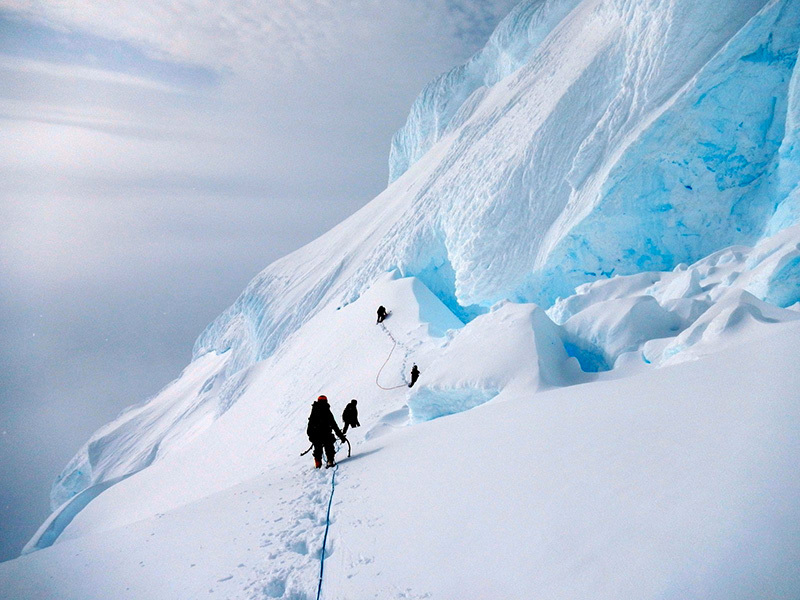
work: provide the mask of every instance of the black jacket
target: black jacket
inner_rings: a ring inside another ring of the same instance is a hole
[[[311,442],[320,441],[324,441],[332,439],[334,431],[340,439],[344,437],[333,416],[327,402],[318,401],[313,402],[311,413],[308,420],[307,433],[308,437]]]
[[[359,427],[357,405],[351,401],[345,408],[342,414],[342,418],[344,423],[348,424],[352,427]]]

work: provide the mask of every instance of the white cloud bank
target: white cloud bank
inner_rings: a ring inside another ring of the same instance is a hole
[[[112,71],[102,57],[86,53],[83,64],[0,55],[0,77],[6,90],[0,94],[0,127],[19,144],[0,153],[12,181],[80,181],[117,176],[121,181],[191,178],[234,181],[270,192],[271,182],[285,188],[309,190],[309,173],[314,173],[315,193],[331,188],[338,194],[357,194],[363,203],[385,183],[390,134],[400,126],[415,95],[430,78],[464,59],[482,43],[495,23],[517,0],[470,1],[438,0],[269,0],[179,0],[91,2],[80,0],[0,0],[0,8],[18,19],[70,32],[127,44],[166,65],[192,65],[220,73],[218,84],[176,85],[136,72],[136,64],[128,65],[135,74]],[[83,127],[89,134],[69,130]]]
[[[150,2],[131,0],[104,2],[29,0],[2,0],[0,6],[24,17],[53,26],[85,31],[108,39],[123,40],[141,47],[155,57],[248,74],[276,67],[324,61],[332,55],[351,52],[354,48],[372,52],[384,45],[402,53],[404,48],[413,48],[415,41],[430,46],[431,50],[451,54],[462,50],[454,40],[466,40],[467,44],[485,36],[491,26],[515,4],[514,0],[471,1],[437,0],[269,0],[161,0]],[[408,37],[410,30],[418,32],[417,41]]]

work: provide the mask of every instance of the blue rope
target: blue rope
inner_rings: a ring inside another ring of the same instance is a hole
[[[323,578],[325,554],[326,543],[330,524],[330,514],[335,487],[335,475],[339,467],[338,463],[334,469],[331,482],[331,491],[327,509],[326,522],[326,526],[323,540],[323,544],[321,554],[320,570],[316,600],[320,600]]]

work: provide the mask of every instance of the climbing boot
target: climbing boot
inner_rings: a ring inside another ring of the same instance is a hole
[[[321,460],[322,459],[316,458],[314,459],[315,463],[315,468],[317,469],[321,468],[322,463]]]
[[[332,460],[328,460],[326,466],[326,468],[330,468],[335,466],[335,462]]]

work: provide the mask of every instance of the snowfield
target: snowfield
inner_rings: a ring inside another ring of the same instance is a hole
[[[477,598],[686,598],[794,598],[800,590],[800,479],[800,372],[796,365],[800,313],[766,304],[744,291],[690,273],[707,272],[709,260],[668,273],[616,278],[588,286],[550,311],[561,316],[583,307],[565,323],[600,306],[621,340],[653,325],[649,313],[635,311],[643,284],[664,302],[702,293],[728,299],[705,311],[727,320],[657,366],[642,350],[655,342],[668,349],[698,327],[646,342],[623,355],[614,371],[584,372],[561,340],[574,339],[575,329],[557,325],[536,305],[502,303],[464,326],[419,280],[388,274],[352,305],[324,309],[290,339],[283,351],[248,370],[241,398],[210,427],[75,510],[51,546],[0,566],[0,585],[13,598],[202,598],[315,598],[332,471],[315,472],[305,450],[304,425],[311,400],[324,391],[339,414],[350,397],[358,397],[362,429],[351,430],[353,457],[340,459],[326,549],[324,598]],[[153,414],[151,436],[174,428],[162,405],[190,414],[207,385],[185,398],[172,385],[151,403],[123,415]],[[50,545],[60,510],[28,548]],[[783,233],[784,244],[772,256],[800,246],[800,226]],[[412,358],[422,366],[423,374],[414,389],[404,385]],[[383,327],[375,324],[373,309],[381,302],[392,310]],[[737,247],[738,261],[723,262],[732,270],[743,267],[752,252]],[[744,314],[731,319],[733,298]],[[202,380],[188,371],[180,381]]]
[[[387,280],[370,291],[394,309],[385,326],[405,345],[384,373],[402,379],[400,368],[408,350],[423,357],[445,343],[459,360],[446,377],[425,369],[416,387],[383,392],[375,384],[375,376],[393,344],[373,320],[373,297],[318,316],[308,326],[317,343],[300,342],[281,359],[260,364],[241,400],[198,439],[100,494],[79,513],[53,546],[0,565],[0,585],[9,598],[105,599],[110,598],[315,598],[332,471],[313,471],[303,433],[310,400],[324,389],[339,413],[351,396],[358,397],[363,427],[349,432],[354,455],[340,460],[332,506],[322,598],[796,598],[800,587],[800,481],[796,475],[800,452],[800,376],[796,363],[800,322],[762,323],[705,357],[659,368],[643,362],[611,377],[559,388],[527,389],[543,360],[555,360],[528,334],[517,334],[514,361],[502,360],[484,340],[482,323],[465,326],[452,340],[427,336],[431,324],[419,319],[425,308],[415,303],[413,279]],[[439,393],[439,408],[450,398],[460,410],[467,390],[483,390],[488,402],[472,410],[408,426],[416,397]],[[498,330],[536,327],[539,308],[506,305],[482,318],[494,319]],[[279,378],[291,354],[302,372]],[[315,372],[320,391],[298,384]]]
[[[309,245],[267,267],[197,340],[193,361],[173,384],[96,432],[55,481],[51,496],[54,511],[16,560],[0,564],[0,596],[17,599],[349,599],[625,598],[636,599],[800,599],[800,223],[799,93],[800,2],[789,0],[528,0],[515,8],[476,57],[426,86],[392,144],[389,187],[363,209]],[[335,416],[356,397],[363,428],[348,431],[353,456],[341,449],[337,470],[313,471],[304,431],[311,402],[322,392],[331,399]],[[406,384],[414,362],[423,373],[413,389]],[[374,322],[379,304],[391,311],[383,325]]]

